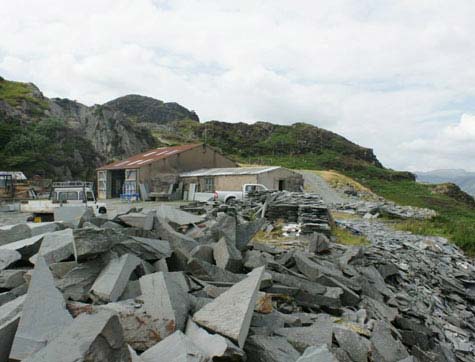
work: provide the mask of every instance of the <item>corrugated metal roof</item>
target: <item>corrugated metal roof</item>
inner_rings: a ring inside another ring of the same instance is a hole
[[[176,154],[201,146],[201,144],[189,144],[187,145],[178,146],[159,148],[150,150],[130,157],[124,160],[114,162],[104,166],[97,169],[100,170],[109,170],[130,169],[139,168],[147,164],[154,162],[158,160],[164,159],[172,155]]]
[[[240,175],[250,175],[259,174],[282,168],[279,166],[268,166],[266,167],[246,167],[224,168],[219,168],[201,169],[180,174],[181,177],[189,177],[212,176]]]

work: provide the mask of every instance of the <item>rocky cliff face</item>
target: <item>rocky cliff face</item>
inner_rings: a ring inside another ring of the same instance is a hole
[[[105,106],[128,115],[132,119],[149,127],[166,124],[179,120],[189,120],[199,122],[199,116],[193,111],[191,111],[177,103],[171,102],[167,103],[153,98],[139,95],[127,95],[105,103]]]

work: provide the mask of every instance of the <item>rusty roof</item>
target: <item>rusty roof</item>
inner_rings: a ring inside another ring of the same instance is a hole
[[[183,152],[197,147],[203,144],[187,144],[187,145],[168,147],[159,148],[153,149],[147,151],[130,157],[124,160],[117,161],[103,166],[96,170],[109,170],[132,169],[139,168],[147,164],[152,163],[159,160],[167,158],[173,155],[178,154]]]

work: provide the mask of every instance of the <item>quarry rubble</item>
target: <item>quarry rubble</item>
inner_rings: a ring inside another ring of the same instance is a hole
[[[154,209],[134,209],[110,219],[94,217],[87,210],[75,223],[57,222],[40,225],[22,224],[0,227],[0,361],[121,361],[147,362],[162,361],[218,361],[281,362],[339,361],[348,362],[475,361],[475,268],[459,249],[440,237],[425,237],[397,231],[371,217],[334,221],[327,207],[316,194],[273,192],[252,195],[249,200],[231,205],[199,203],[183,206],[180,210],[165,206]],[[336,225],[371,241],[368,246],[348,246],[335,243],[331,232]],[[376,215],[374,207],[361,206],[347,209],[363,214]],[[269,242],[284,223],[286,234],[274,242]],[[420,214],[398,209],[407,218],[418,218]]]

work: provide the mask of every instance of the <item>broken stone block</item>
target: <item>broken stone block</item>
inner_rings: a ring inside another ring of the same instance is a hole
[[[26,298],[23,306],[22,313],[17,332],[15,336],[10,355],[10,359],[22,360],[33,354],[41,349],[62,333],[63,329],[71,324],[72,318],[65,307],[65,302],[63,296],[55,287],[53,277],[44,259],[39,257],[33,271],[32,277]]]
[[[104,263],[101,259],[96,259],[94,260],[79,264],[73,268],[60,279],[56,281],[56,286],[63,294],[65,299],[69,299],[77,301],[88,301],[90,297],[89,291],[96,279],[103,269]]]
[[[44,222],[40,223],[27,223],[27,226],[30,228],[30,232],[31,236],[35,236],[41,234],[52,233],[59,230],[63,228],[64,226],[59,223],[55,222]]]
[[[130,362],[130,354],[124,339],[120,322],[117,316],[108,311],[101,311],[93,315],[82,314],[75,319],[73,323],[63,330],[58,337],[51,342],[44,348],[30,357],[24,360],[24,362],[69,362],[86,361],[117,362]]]
[[[323,285],[330,287],[337,287],[344,291],[343,292],[341,299],[345,306],[354,306],[358,304],[360,300],[359,295],[335,278],[325,275],[321,275],[317,280],[317,282]]]
[[[399,340],[394,339],[391,334],[391,330],[389,325],[384,321],[376,321],[374,326],[372,335],[370,340],[372,345],[372,353],[375,360],[386,362],[395,362],[403,359],[409,356],[406,349]]]
[[[204,217],[186,212],[171,206],[164,204],[160,204],[156,212],[158,217],[168,221],[179,226],[183,225],[194,224],[200,223],[204,221]]]
[[[25,282],[24,277],[26,270],[14,269],[10,269],[12,270],[1,270],[0,273],[0,289],[12,289],[17,287],[21,285]]]
[[[217,217],[216,222],[210,229],[212,237],[215,241],[219,241],[224,236],[230,244],[236,245],[236,230],[237,226],[235,217],[226,214],[222,214]]]
[[[0,361],[8,361],[15,334],[18,326],[25,297],[21,296],[7,303],[3,304],[0,308]]]
[[[236,238],[235,245],[238,250],[242,251],[246,250],[248,244],[258,231],[261,229],[265,222],[265,218],[261,218],[254,221],[243,223],[238,223],[236,226]]]
[[[141,291],[140,284],[139,280],[130,280],[127,284],[127,285],[119,300],[124,301],[130,299],[134,299],[138,297],[142,294]]]
[[[128,240],[124,241],[118,244],[114,245],[112,249],[120,254],[130,253],[134,254],[142,259],[147,261],[151,261],[163,258],[167,258],[171,256],[172,252],[169,242],[165,240],[137,237],[133,236]]]
[[[199,244],[195,240],[183,234],[179,233],[172,228],[165,219],[159,218],[156,220],[154,228],[157,230],[161,238],[169,241],[171,246],[173,250],[179,250],[183,253],[188,257],[190,256],[190,252]]]
[[[266,266],[267,262],[265,257],[263,253],[257,250],[249,250],[245,252],[244,257],[244,267],[248,269],[253,269],[262,266]]]
[[[296,252],[294,255],[294,259],[296,263],[298,270],[303,274],[308,277],[311,281],[315,281],[321,275],[320,268],[318,265],[311,260],[304,254],[300,252]]]
[[[317,347],[315,346],[308,347],[303,354],[296,362],[315,362],[319,361],[332,362],[339,362],[335,355],[329,350],[327,345],[322,345]]]
[[[185,289],[186,281],[183,274],[179,272],[175,273],[158,272],[153,274],[146,275],[140,278],[140,285],[145,309],[151,316],[157,320],[164,321],[167,326],[166,331],[163,331],[161,335],[163,337],[168,335],[177,330],[184,330],[190,307],[190,303]]]
[[[182,332],[178,330],[143,353],[140,357],[145,362],[155,362],[159,361],[176,362],[207,362],[208,360],[204,351],[193,343],[193,341]]]
[[[368,354],[370,350],[370,344],[368,340],[360,336],[355,332],[347,328],[343,328],[335,327],[333,331],[335,338],[338,344],[348,355],[352,361],[357,362],[367,362],[368,358]]]
[[[97,305],[75,302],[68,303],[68,309],[75,318],[82,313],[93,314],[103,310],[112,312],[118,316],[123,330],[124,341],[138,351],[144,351],[159,342],[163,337],[160,332],[166,327],[160,325],[151,315],[146,312],[144,306],[133,301],[127,301],[110,303],[103,305]]]
[[[114,245],[129,239],[128,236],[115,229],[73,229],[74,242],[75,259],[79,261],[87,259],[109,251],[112,247]]]
[[[222,269],[214,265],[210,264],[198,259],[193,258],[188,262],[187,266],[187,270],[193,275],[200,279],[207,281],[232,282],[232,283],[237,282],[243,280],[245,276],[238,274],[233,273],[229,271]]]
[[[125,224],[129,226],[144,229],[145,221],[147,217],[147,215],[143,213],[130,213],[118,216],[118,219]]]
[[[126,254],[118,258],[111,259],[105,268],[101,272],[92,286],[90,292],[92,299],[108,302],[115,302],[122,294],[130,278],[131,274],[134,270],[142,261],[133,254]]]
[[[31,237],[31,231],[28,227],[26,223],[21,224],[9,225],[0,226],[0,246]]]
[[[59,231],[50,233],[44,235],[42,242],[37,255],[32,256],[30,259],[31,263],[35,264],[37,258],[40,254],[43,257],[48,265],[54,263],[56,263],[68,258],[73,255],[74,251],[73,244],[74,240],[73,233],[72,229],[66,229]]]
[[[251,272],[246,279],[234,285],[226,292],[217,297],[214,301],[206,305],[193,315],[193,320],[200,325],[225,336],[238,343],[239,347],[243,347],[248,333],[253,312],[256,302],[261,280],[266,267],[260,267]]]
[[[242,268],[242,255],[227,239],[223,237],[217,243],[213,244],[213,256],[217,266],[223,269],[228,270],[232,272],[239,273]]]
[[[168,272],[169,270],[167,262],[165,258],[161,259],[160,259],[156,262],[153,265],[156,271]]]
[[[331,346],[333,329],[331,320],[323,318],[313,325],[308,327],[302,327],[282,328],[275,331],[275,334],[286,338],[289,343],[294,346],[294,348],[300,352],[304,352],[308,347],[324,345]]]
[[[143,360],[137,354],[135,350],[130,346],[128,346],[128,350],[130,355],[131,361],[132,362],[143,362]]]
[[[40,234],[42,235],[38,235],[6,244],[7,245],[0,246],[0,250],[14,250],[18,252],[22,255],[22,259],[26,260],[38,252],[39,249],[44,236],[44,234]]]
[[[330,250],[330,242],[327,236],[321,233],[313,233],[310,238],[309,243],[309,247],[308,245],[309,252],[316,254],[327,252]]]
[[[193,258],[199,259],[206,262],[210,264],[214,264],[215,262],[213,255],[213,247],[210,245],[204,244],[206,245],[199,245],[194,248],[190,253],[190,257]]]
[[[20,253],[15,250],[10,250],[0,249],[0,271],[4,269],[5,269],[16,261],[20,260],[22,257]]]
[[[276,336],[270,337],[271,336],[253,335],[247,339],[244,349],[248,358],[247,362],[296,362],[300,356],[299,352],[295,350],[293,346],[289,344],[285,338]]]
[[[68,262],[62,262],[50,264],[49,267],[55,279],[60,279],[62,278],[75,267],[79,264],[75,261],[70,261]]]
[[[87,207],[80,205],[76,205],[74,206],[63,206],[54,208],[54,219],[56,222],[59,221],[66,223],[74,228],[78,228],[86,220],[85,215],[90,217],[94,215],[92,207]]]
[[[210,334],[205,329],[201,328],[189,318],[187,322],[185,335],[190,338],[195,345],[199,346],[205,352],[205,356],[212,360],[214,358],[219,359],[242,360],[244,356],[244,352],[230,341],[218,334]]]
[[[110,221],[107,221],[103,224],[102,224],[101,228],[106,229],[122,229],[123,227],[123,226],[119,224],[109,220]]]

